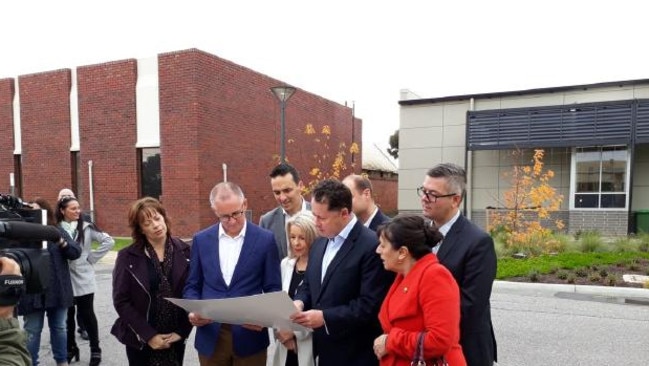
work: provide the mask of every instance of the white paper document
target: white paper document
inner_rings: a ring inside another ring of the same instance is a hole
[[[290,316],[298,311],[286,292],[282,291],[267,293],[249,296],[223,299],[194,300],[171,298],[165,299],[189,312],[199,313],[201,317],[210,319],[220,323],[241,325],[242,324],[250,324],[284,330],[311,331],[309,329],[294,323],[290,320]]]

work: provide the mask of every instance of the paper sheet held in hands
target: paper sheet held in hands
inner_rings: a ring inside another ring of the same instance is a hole
[[[221,323],[238,325],[245,324],[258,325],[283,330],[311,331],[309,329],[294,323],[290,320],[290,316],[298,311],[286,292],[282,291],[267,293],[249,296],[223,299],[193,300],[170,298],[165,299],[189,312],[194,312],[205,318]]]

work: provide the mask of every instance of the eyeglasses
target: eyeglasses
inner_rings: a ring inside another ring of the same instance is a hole
[[[438,201],[437,200],[441,198],[452,197],[457,195],[456,193],[452,193],[443,195],[438,195],[432,192],[427,190],[423,187],[418,187],[417,189],[417,193],[419,197],[423,198],[425,196],[427,200],[434,203]]]
[[[221,221],[227,222],[231,219],[238,220],[245,212],[244,210],[240,210],[238,211],[233,212],[230,214],[220,215],[216,215],[220,222]]]

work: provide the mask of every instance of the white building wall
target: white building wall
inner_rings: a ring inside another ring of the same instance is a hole
[[[154,57],[141,59],[137,59],[137,72],[138,76],[136,86],[136,107],[137,113],[136,117],[137,123],[137,140],[136,147],[140,148],[160,146],[160,127],[159,102],[158,57]]]
[[[420,211],[420,204],[415,190],[422,182],[427,169],[440,162],[451,162],[464,166],[466,150],[466,115],[470,108],[469,96],[466,100],[414,105],[402,105],[400,109],[400,145],[399,194],[398,207],[400,211]],[[507,96],[501,97],[495,96],[474,100],[473,110],[483,110],[540,107],[547,106],[649,98],[649,85],[624,85],[619,86],[597,87],[588,87],[575,91],[555,92]],[[475,210],[483,209],[488,206],[498,206],[498,200],[502,198],[503,187],[507,186],[502,177],[505,171],[512,167],[506,151],[478,151],[469,153],[470,176],[468,191],[469,206]],[[570,149],[553,149],[546,151],[546,166],[555,171],[556,176],[552,183],[565,196],[564,206],[567,210],[570,181]],[[649,207],[649,182],[649,166],[649,147],[644,158],[636,160],[634,176],[634,190],[632,207]]]

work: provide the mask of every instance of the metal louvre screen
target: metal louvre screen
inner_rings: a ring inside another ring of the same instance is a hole
[[[636,143],[649,143],[649,100],[643,100],[638,103],[636,115]]]
[[[515,148],[552,147],[569,147],[608,144],[628,144],[631,140],[632,125],[635,101],[617,102],[531,108],[525,108],[479,111],[469,111],[467,115],[468,150],[481,150]],[[646,136],[649,142],[649,102],[645,106]]]

